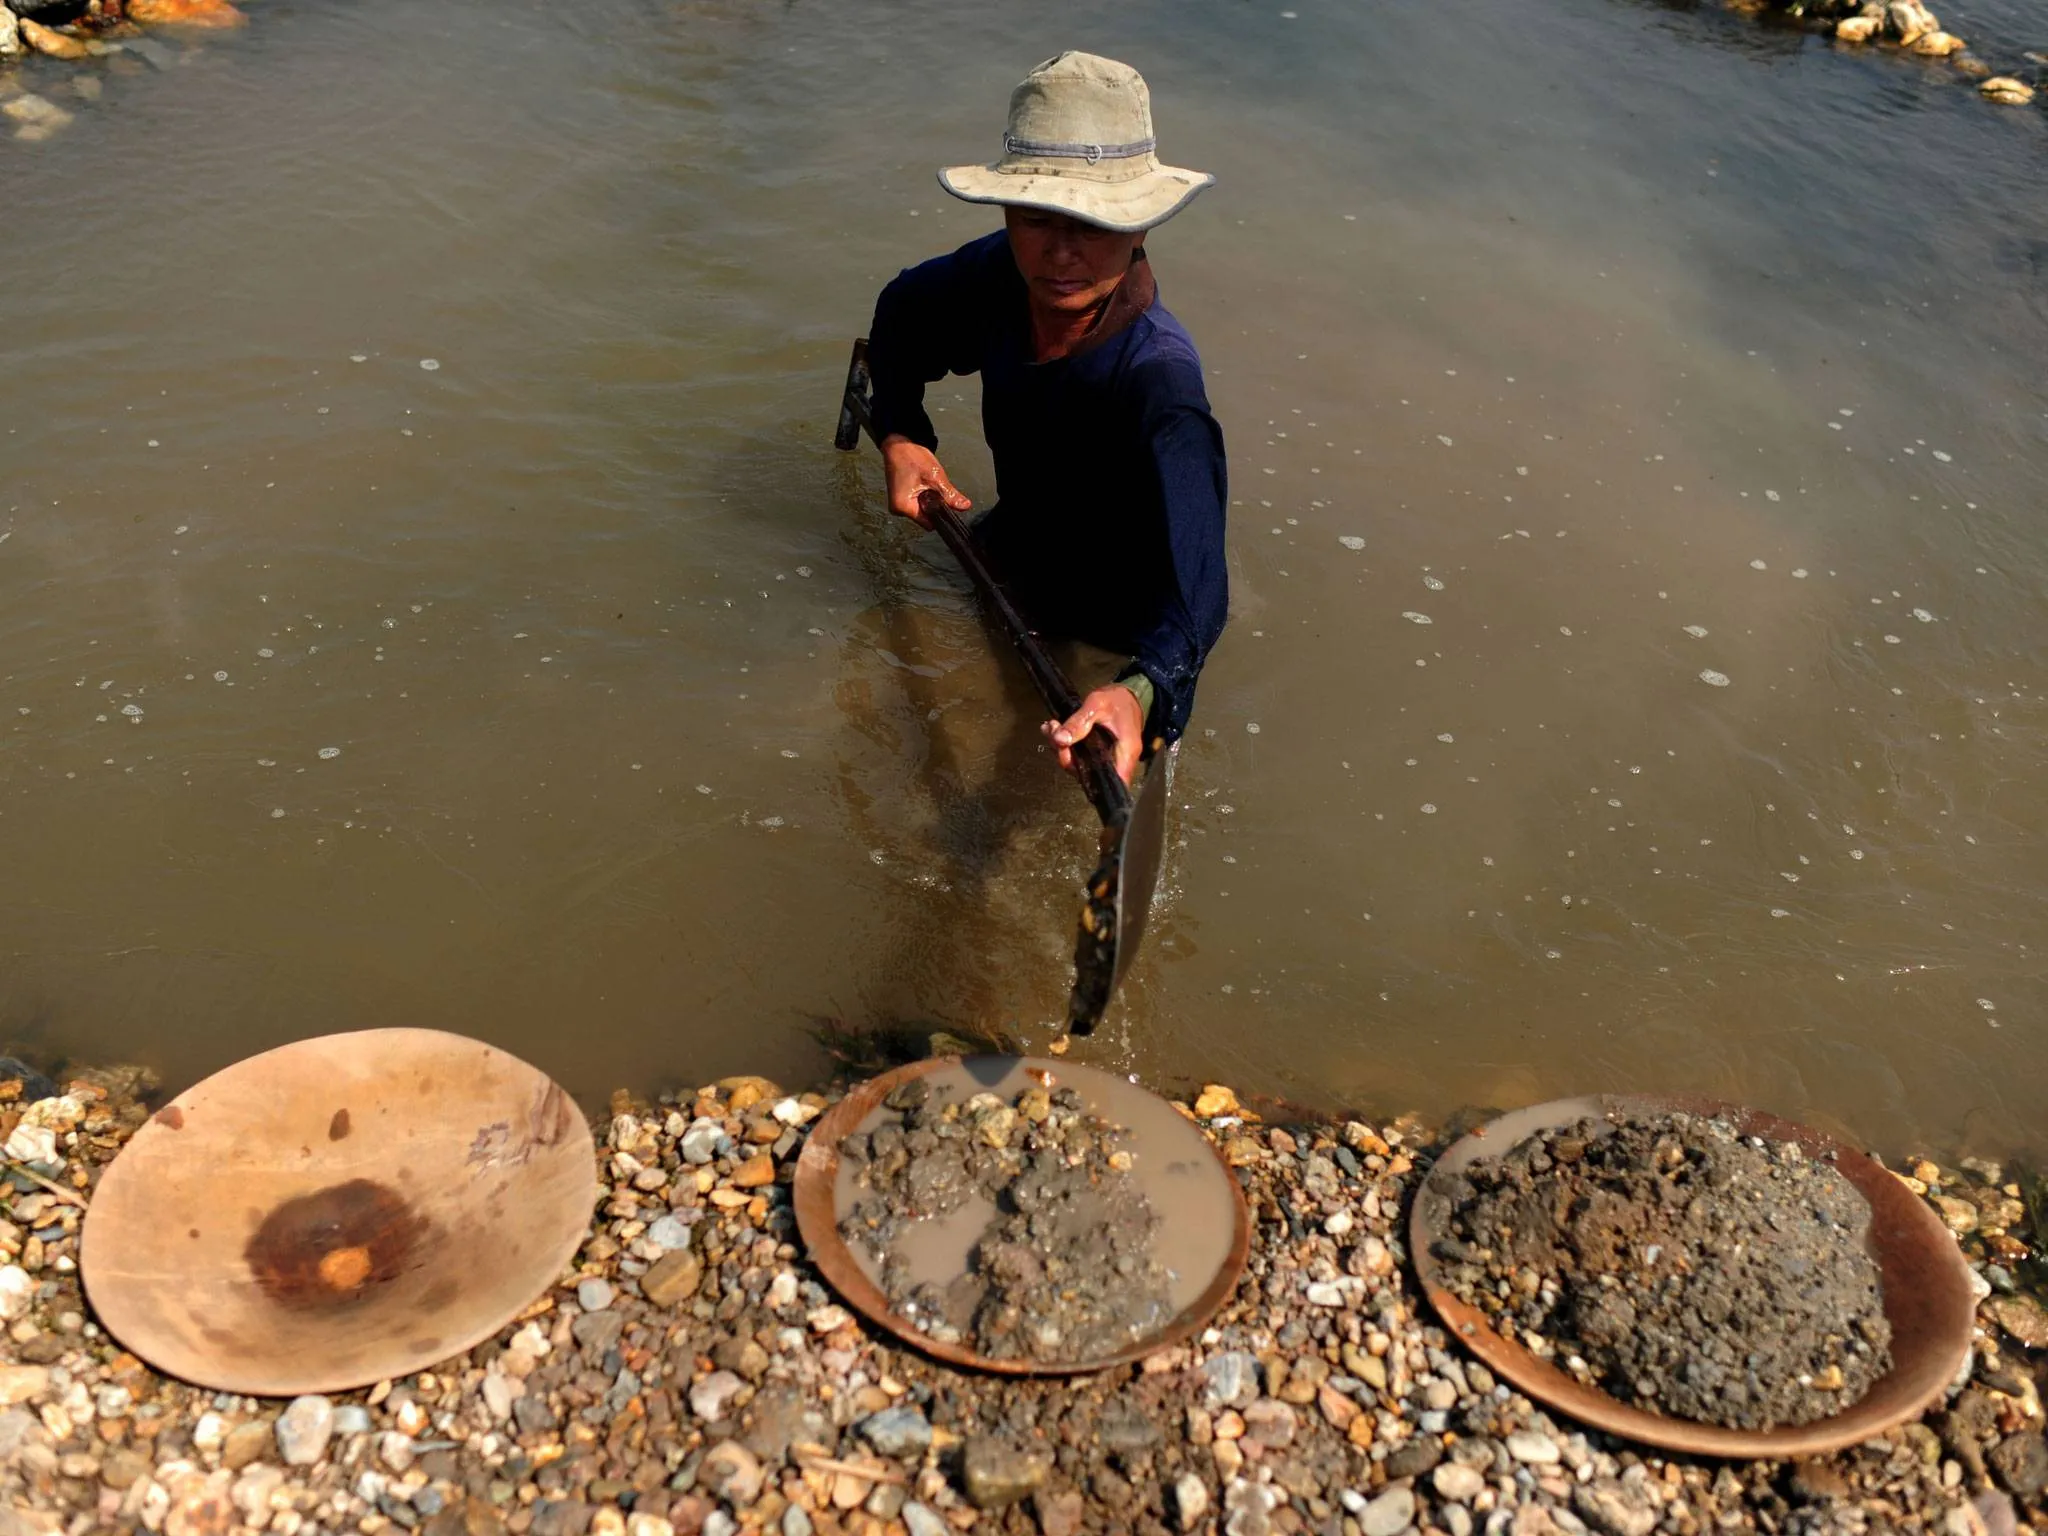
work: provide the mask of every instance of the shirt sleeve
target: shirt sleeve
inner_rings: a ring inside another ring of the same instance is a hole
[[[869,337],[868,362],[871,381],[871,416],[877,440],[898,433],[935,451],[939,440],[923,401],[925,387],[950,373],[967,374],[980,370],[986,342],[988,239],[983,239],[902,272],[881,291]]]
[[[1155,698],[1146,729],[1148,747],[1179,739],[1192,709],[1198,675],[1227,621],[1228,587],[1225,542],[1227,471],[1222,431],[1211,413],[1194,364],[1175,363],[1157,371],[1165,376],[1149,381],[1141,422],[1164,513],[1172,576],[1152,625],[1141,637],[1125,675],[1141,673],[1153,681]]]

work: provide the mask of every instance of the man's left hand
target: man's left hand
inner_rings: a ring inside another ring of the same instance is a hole
[[[1073,771],[1072,749],[1098,724],[1114,737],[1114,764],[1124,783],[1129,784],[1142,755],[1145,722],[1133,691],[1114,683],[1094,690],[1083,700],[1079,709],[1067,721],[1048,720],[1040,729],[1059,750],[1060,767]]]

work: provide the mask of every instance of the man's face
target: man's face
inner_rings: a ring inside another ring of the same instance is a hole
[[[1086,313],[1106,300],[1129,269],[1133,253],[1142,241],[1142,234],[1112,232],[1062,214],[1014,206],[1005,208],[1007,231],[1015,262],[1029,289],[1034,305],[1065,313]]]

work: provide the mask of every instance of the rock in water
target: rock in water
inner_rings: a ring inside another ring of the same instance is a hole
[[[1882,17],[1860,16],[1846,17],[1837,23],[1834,34],[1837,39],[1850,43],[1863,43],[1869,41],[1881,30],[1883,24]]]
[[[281,1457],[287,1465],[308,1466],[317,1463],[324,1454],[334,1428],[334,1411],[331,1402],[325,1396],[307,1395],[294,1399],[277,1421],[275,1433]]]
[[[82,41],[57,32],[25,17],[18,22],[20,37],[33,49],[54,58],[72,61],[82,60],[90,56],[90,51]]]
[[[1962,50],[1967,45],[1961,38],[1941,30],[1937,30],[1921,35],[1911,47],[1916,54],[1932,57],[1946,57]]]
[[[1051,1456],[1043,1450],[1027,1449],[993,1436],[977,1435],[966,1441],[962,1457],[963,1480],[969,1500],[978,1508],[991,1511],[1019,1501],[1042,1485],[1051,1470]]]
[[[1917,0],[1890,0],[1886,13],[1887,31],[1903,46],[1909,46],[1924,34],[1939,30],[1939,24],[1933,13]]]
[[[4,5],[0,5],[0,58],[17,57],[25,51],[26,46],[21,37],[17,17]],[[0,1059],[0,1073],[4,1073],[7,1067],[15,1064],[7,1059]]]
[[[2033,100],[2034,92],[2032,87],[2013,77],[1999,76],[1983,80],[1979,86],[1980,94],[1997,104],[2024,105]]]
[[[210,28],[231,28],[246,24],[247,15],[227,0],[127,0],[127,15],[131,20],[152,25],[179,25]]]

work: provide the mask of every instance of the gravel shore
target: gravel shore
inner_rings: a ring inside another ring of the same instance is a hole
[[[1257,1234],[1245,1280],[1197,1342],[1088,1379],[1015,1381],[962,1374],[900,1347],[837,1303],[798,1249],[788,1186],[808,1126],[833,1099],[739,1077],[645,1106],[619,1094],[599,1135],[603,1197],[573,1271],[493,1339],[429,1371],[360,1391],[283,1403],[216,1394],[161,1377],[99,1331],[76,1275],[77,1227],[99,1172],[150,1111],[140,1072],[85,1073],[59,1085],[0,1075],[0,1529],[0,1536],[142,1530],[174,1536],[420,1531],[433,1536],[675,1536],[1125,1532],[1636,1536],[1726,1531],[2004,1533],[2048,1527],[2048,1464],[2034,1350],[2048,1348],[2048,1313],[2022,1292],[2034,1258],[2028,1209],[2000,1168],[1905,1165],[1988,1279],[1970,1382],[1925,1420],[1838,1456],[1797,1463],[1723,1464],[1649,1453],[1556,1420],[1452,1348],[1416,1298],[1399,1227],[1433,1140],[1414,1123],[1267,1126],[1218,1086],[1183,1107],[1222,1147],[1251,1201]]]

